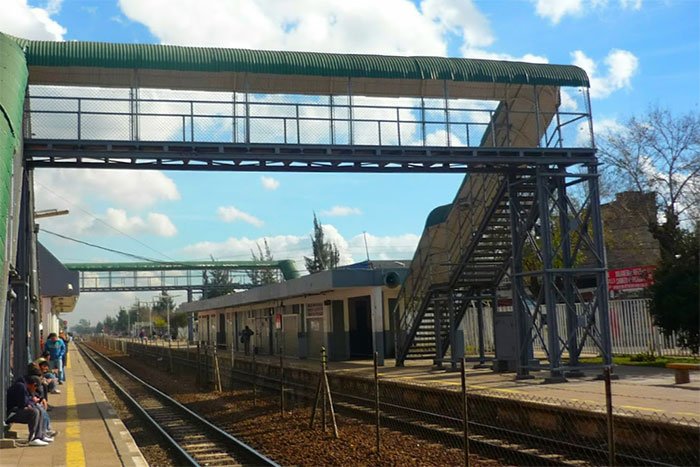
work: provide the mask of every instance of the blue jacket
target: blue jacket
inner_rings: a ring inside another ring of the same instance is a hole
[[[66,348],[65,344],[62,339],[58,338],[55,340],[48,340],[45,344],[45,351],[49,352],[51,360],[56,360],[61,358],[66,352]]]

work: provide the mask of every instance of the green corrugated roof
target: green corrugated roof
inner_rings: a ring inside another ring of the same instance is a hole
[[[428,216],[426,221],[425,228],[428,228],[441,223],[445,222],[453,205],[452,203],[440,206],[433,209]]]
[[[362,78],[411,79],[464,81],[589,87],[589,80],[584,70],[575,66],[458,58],[394,56],[235,49],[172,46],[168,45],[36,41],[14,38],[25,50],[28,66],[91,67],[174,70],[212,72],[242,72],[272,74]]]

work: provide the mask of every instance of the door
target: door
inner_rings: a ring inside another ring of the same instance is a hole
[[[350,343],[350,358],[372,358],[371,315],[370,296],[363,296],[349,299]]]

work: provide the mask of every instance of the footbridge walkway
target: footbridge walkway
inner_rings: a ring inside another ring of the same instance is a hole
[[[2,283],[2,389],[6,386],[12,368],[21,369],[30,351],[38,346],[35,308],[39,285],[32,274],[34,237],[32,169],[41,167],[265,171],[420,173],[466,173],[452,203],[431,212],[396,309],[397,365],[409,358],[432,358],[439,364],[449,352],[455,360],[461,351],[455,330],[464,313],[497,296],[498,287],[509,289],[513,311],[496,313],[496,329],[512,329],[497,337],[496,359],[525,378],[532,367],[533,341],[544,343],[552,379],[563,378],[564,371],[576,368],[581,347],[593,340],[609,364],[610,348],[606,277],[588,79],[584,71],[574,66],[437,57],[409,57],[182,47],[160,45],[30,41],[0,34],[0,109],[0,235],[5,247],[0,253],[4,268]],[[595,284],[592,293],[582,294],[579,288],[584,279]],[[10,287],[18,297],[5,308],[5,296]],[[558,321],[565,321],[565,336],[559,333]],[[522,258],[530,252],[535,260],[526,264]],[[525,285],[540,284],[535,295]],[[561,108],[573,99],[578,105]]]

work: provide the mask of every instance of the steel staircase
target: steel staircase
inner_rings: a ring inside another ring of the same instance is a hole
[[[482,175],[466,180],[461,194],[442,228],[447,245],[441,245],[440,227],[435,233],[423,235],[432,241],[422,249],[431,248],[433,255],[427,255],[419,249],[414,260],[419,274],[411,274],[399,294],[399,329],[409,329],[405,334],[399,333],[397,341],[397,365],[402,365],[405,360],[437,357],[436,335],[440,335],[441,347],[440,355],[445,355],[449,348],[449,322],[447,310],[449,294],[452,290],[457,324],[462,320],[472,298],[481,290],[493,290],[508,269],[511,253],[510,216],[508,190],[508,181],[505,177],[493,175]],[[528,209],[535,203],[535,184],[522,181],[518,185],[518,198],[521,208]],[[436,326],[436,311],[442,312],[438,330]]]

